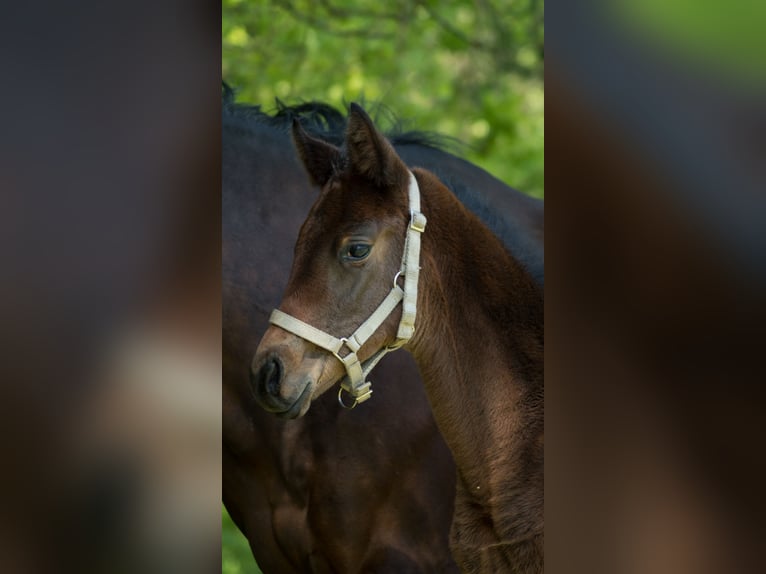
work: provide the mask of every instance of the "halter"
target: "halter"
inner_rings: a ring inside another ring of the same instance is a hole
[[[270,323],[298,336],[331,353],[344,365],[347,375],[342,381],[338,394],[338,401],[344,408],[351,409],[370,398],[372,393],[371,384],[366,378],[379,361],[388,353],[400,348],[410,340],[414,333],[417,308],[417,293],[419,273],[420,241],[426,225],[426,218],[420,211],[420,194],[417,182],[413,174],[409,172],[410,178],[409,189],[410,221],[407,231],[400,269],[394,277],[391,291],[370,316],[350,336],[337,338],[275,308],[269,319]],[[402,314],[394,344],[379,349],[363,366],[357,352],[394,310],[402,300]],[[344,390],[352,396],[354,402],[348,406],[343,400],[342,394]],[[404,276],[404,288],[398,287],[398,278]],[[340,354],[345,348],[347,352]]]

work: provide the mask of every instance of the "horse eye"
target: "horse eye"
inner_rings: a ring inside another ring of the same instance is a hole
[[[353,260],[357,261],[365,258],[369,255],[371,248],[370,244],[359,243],[355,243],[348,246],[345,254],[345,258],[349,260]]]

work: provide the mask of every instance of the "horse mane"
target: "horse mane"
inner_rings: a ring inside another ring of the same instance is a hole
[[[298,119],[304,129],[312,136],[340,147],[344,144],[347,124],[348,104],[344,113],[326,103],[315,101],[309,101],[290,106],[275,98],[275,110],[271,113],[264,111],[260,105],[244,104],[236,101],[236,90],[224,82],[222,86],[222,114],[230,119],[270,126],[288,133],[293,119]],[[364,104],[372,110],[371,115],[377,125],[385,126],[384,133],[393,145],[414,145],[423,146],[442,151],[457,151],[465,145],[456,139],[432,131],[408,130],[404,122],[388,108],[380,103]]]

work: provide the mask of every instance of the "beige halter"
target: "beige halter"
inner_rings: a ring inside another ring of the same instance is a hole
[[[410,172],[409,196],[410,214],[410,223],[407,231],[400,270],[394,277],[391,291],[372,314],[350,336],[337,338],[277,309],[273,310],[269,322],[282,328],[332,353],[343,365],[347,373],[339,389],[338,400],[342,407],[350,409],[370,398],[372,393],[371,382],[365,380],[370,372],[387,353],[403,346],[414,334],[417,305],[417,293],[419,273],[420,241],[426,225],[426,218],[420,211],[420,197],[419,188],[414,175]],[[394,310],[402,300],[402,314],[397,333],[397,339],[393,344],[378,351],[363,366],[356,353]],[[343,401],[342,394],[344,390],[353,396],[354,402],[347,406]],[[400,276],[404,276],[404,289],[400,288],[397,281]],[[346,355],[340,355],[344,346],[348,351]]]

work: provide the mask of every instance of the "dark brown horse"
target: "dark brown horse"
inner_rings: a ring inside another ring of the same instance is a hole
[[[434,416],[457,464],[457,493],[451,531],[451,550],[464,572],[542,572],[543,566],[543,288],[515,256],[433,173],[420,168],[410,169],[361,108],[352,105],[344,149],[308,135],[296,121],[292,137],[312,181],[323,188],[297,238],[293,268],[279,311],[275,313],[251,364],[259,404],[287,418],[304,415],[312,402],[342,379],[349,394],[361,401],[369,397],[361,374],[384,349],[404,345],[417,361]],[[387,393],[382,382],[375,388]]]

